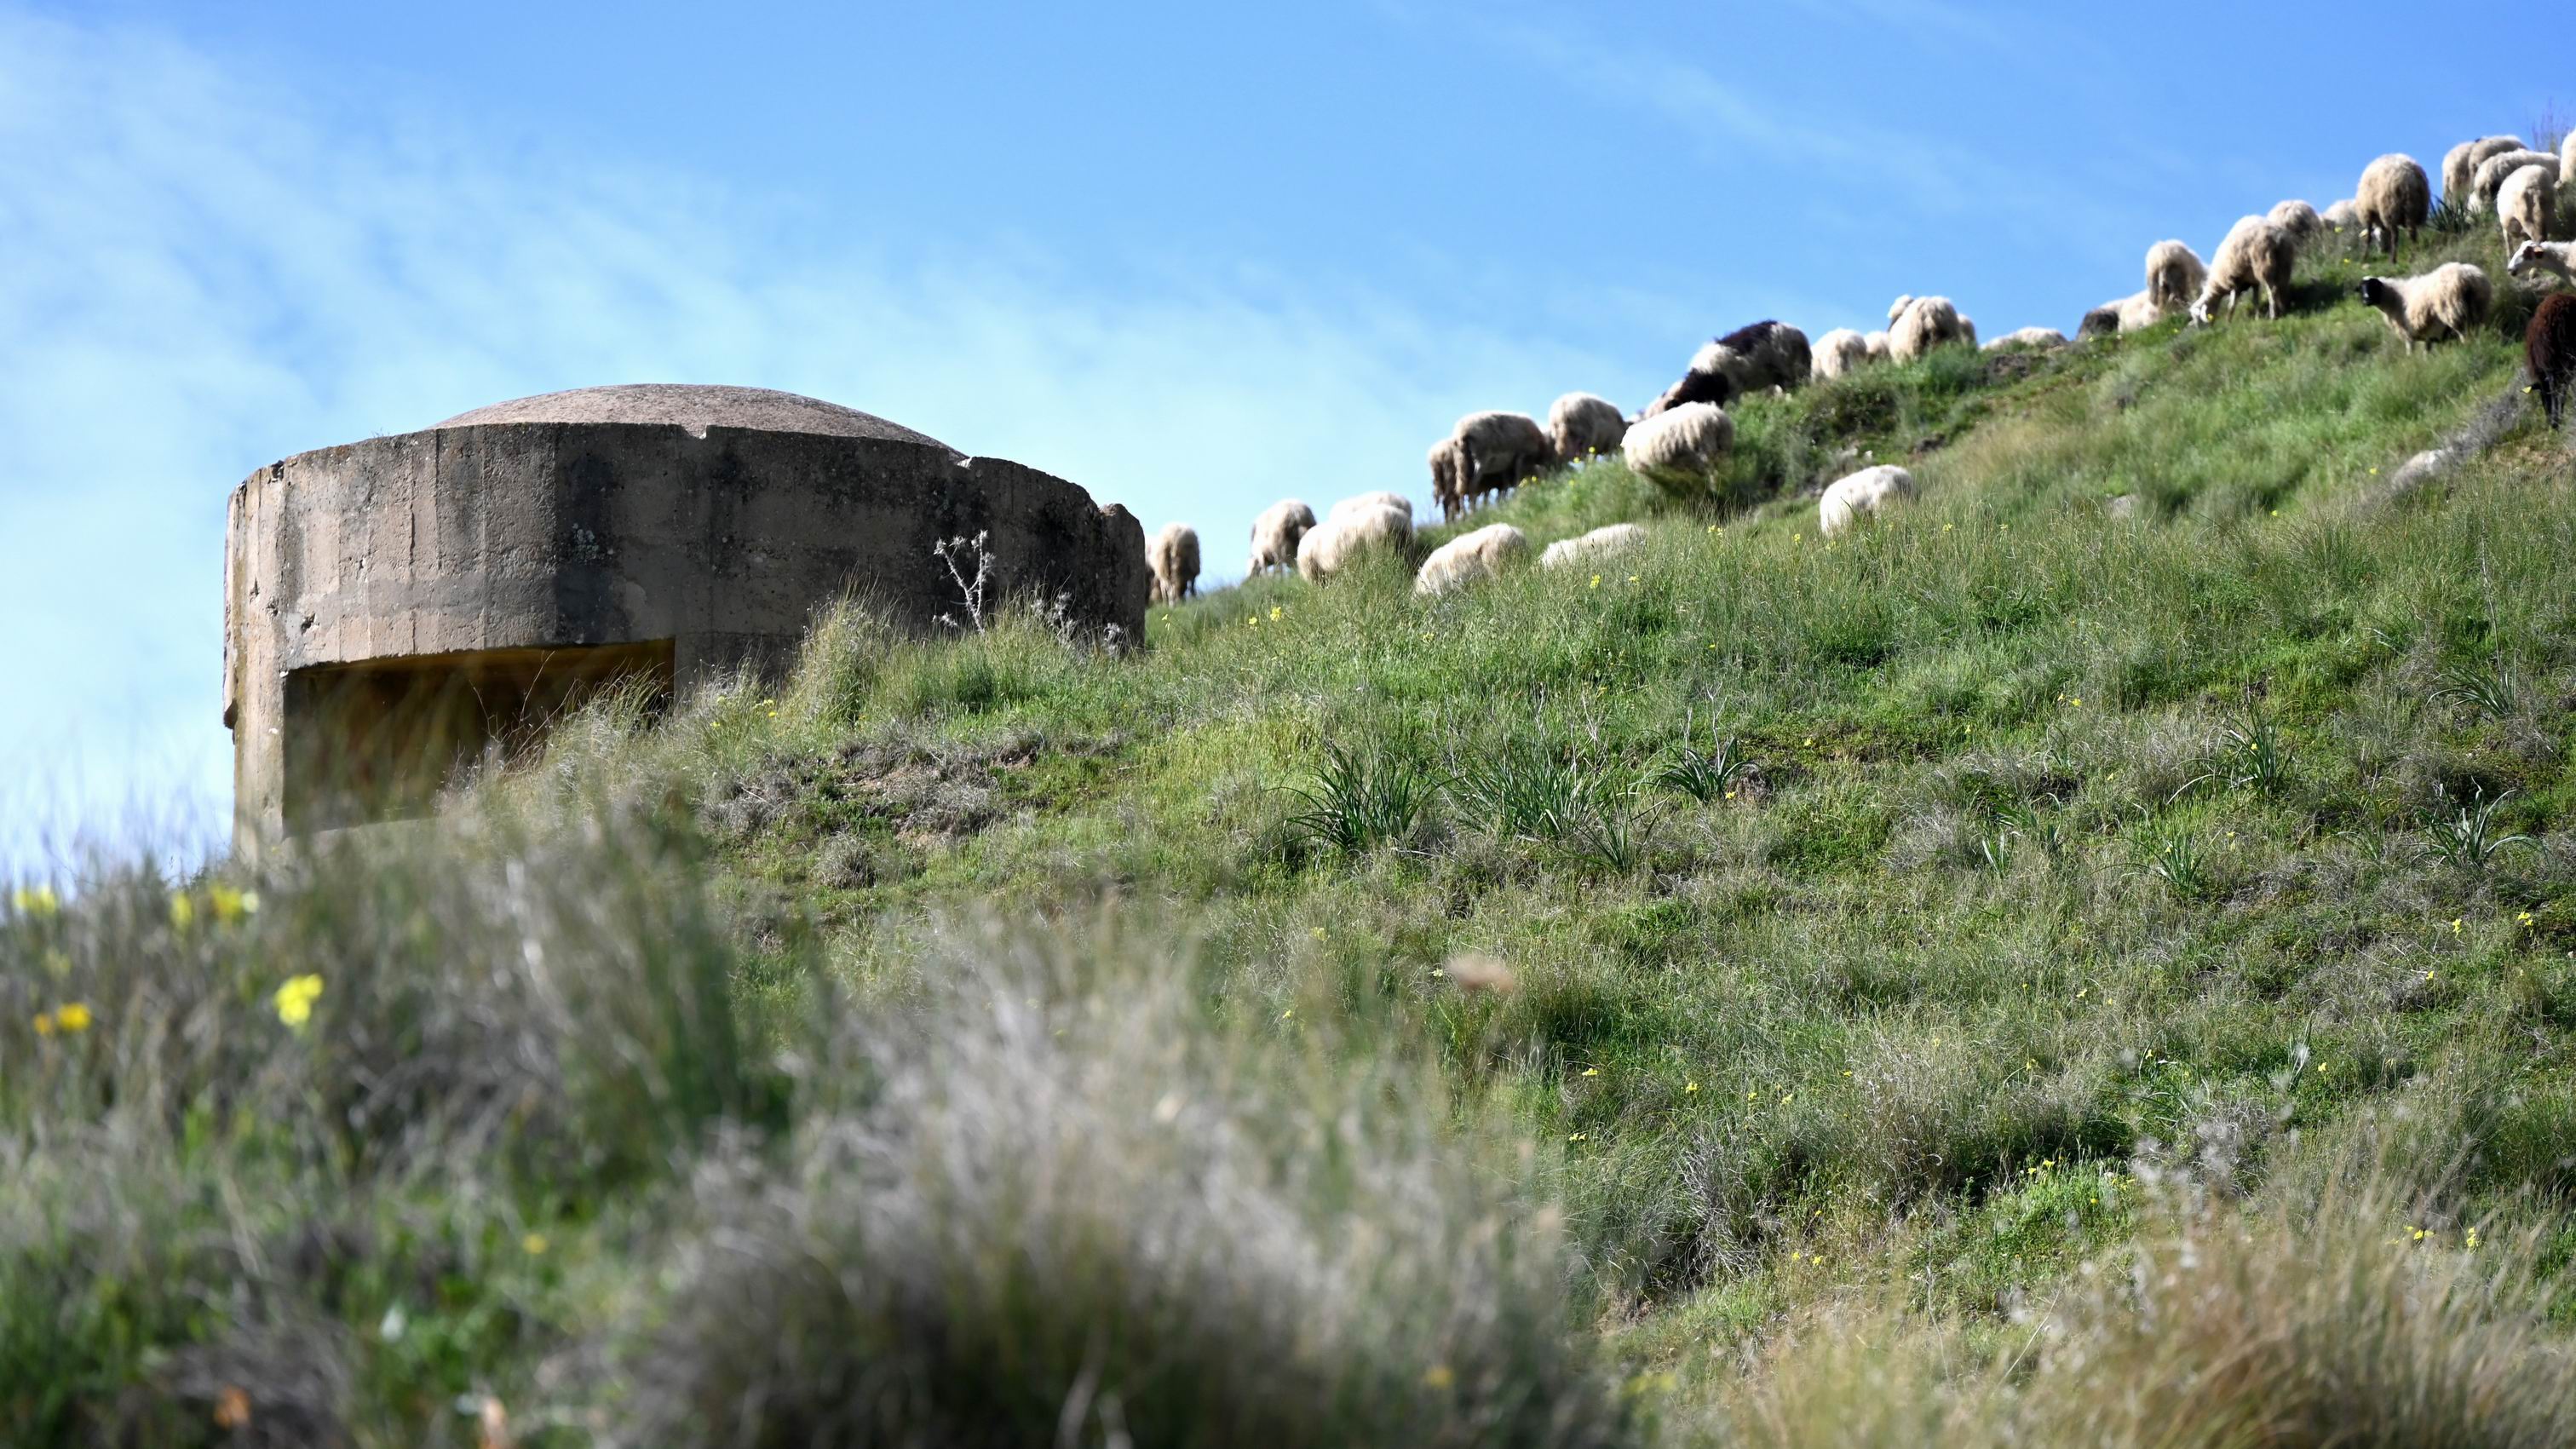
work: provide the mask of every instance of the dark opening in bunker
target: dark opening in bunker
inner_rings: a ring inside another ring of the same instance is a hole
[[[659,714],[673,696],[675,656],[673,640],[608,645],[503,649],[375,660],[294,670],[285,681],[283,812],[288,829],[299,833],[428,814],[441,790],[479,763],[516,758],[536,744],[563,717],[606,694],[617,692],[647,714]]]

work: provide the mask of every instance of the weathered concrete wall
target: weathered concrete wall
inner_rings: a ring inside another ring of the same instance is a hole
[[[226,716],[236,743],[237,837],[247,844],[282,828],[286,677],[296,669],[394,657],[671,640],[682,691],[747,661],[772,662],[794,648],[817,607],[852,587],[873,596],[897,619],[924,628],[959,606],[954,587],[931,553],[935,541],[989,531],[995,601],[1012,594],[1064,595],[1081,624],[1140,641],[1149,586],[1141,526],[1121,507],[1099,508],[1079,486],[1000,459],[966,459],[925,436],[813,400],[738,389],[603,389],[501,405],[429,430],[304,453],[255,472],[231,496],[226,574]]]

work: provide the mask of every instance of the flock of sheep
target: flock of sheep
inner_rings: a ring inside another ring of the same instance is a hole
[[[1673,487],[1707,479],[1733,444],[1734,425],[1724,408],[1737,398],[1842,376],[1883,361],[1907,362],[1954,342],[1979,346],[1977,327],[1948,297],[1908,295],[1892,303],[1885,332],[1836,329],[1814,340],[1785,322],[1761,321],[1703,345],[1678,381],[1631,418],[1595,394],[1569,393],[1554,403],[1545,426],[1525,414],[1491,410],[1465,416],[1427,455],[1434,498],[1448,521],[1540,474],[1619,450],[1633,471]],[[2351,235],[2393,260],[2401,231],[2412,241],[2432,215],[2431,178],[2413,157],[2391,153],[2368,164],[2352,197],[2319,210],[2297,199],[2236,222],[2207,263],[2181,240],[2160,241],[2147,250],[2143,290],[2095,308],[2080,322],[2077,339],[2142,330],[2181,315],[2202,326],[2259,291],[2266,317],[2280,319],[2298,250],[2326,235]],[[2443,160],[2442,197],[2472,215],[2494,213],[2514,276],[2546,271],[2576,282],[2576,242],[2550,239],[2562,190],[2576,202],[2576,133],[2555,156],[2503,135],[2460,144]],[[1290,569],[1318,583],[1373,546],[1409,549],[1415,527],[1410,501],[1383,491],[1340,501],[1321,520],[1300,500],[1275,503],[1253,524],[1249,574]],[[2493,284],[2484,268],[2454,261],[2413,277],[2366,277],[2358,291],[2408,346],[2461,338],[2493,310]],[[2576,296],[2556,291],[2542,301],[2526,335],[2527,359],[2550,426],[2557,427],[2576,388]],[[1467,531],[1431,553],[1419,567],[1416,592],[1437,595],[1526,558],[1529,540],[1509,524]],[[1880,464],[1834,482],[1819,498],[1819,531],[1832,537],[1862,516],[1915,493],[1908,470]],[[1194,593],[1200,563],[1197,532],[1177,522],[1164,527],[1148,545],[1156,601],[1175,602]],[[1549,546],[1539,559],[1544,568],[1589,563],[1642,540],[1643,529],[1622,523]],[[2070,339],[2054,329],[2030,327],[1984,342],[1985,349],[2065,347]]]

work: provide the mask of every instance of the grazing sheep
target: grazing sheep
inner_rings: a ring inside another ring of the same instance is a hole
[[[1435,549],[1425,560],[1418,573],[1414,591],[1417,595],[1439,595],[1480,579],[1491,577],[1528,556],[1529,544],[1524,532],[1508,524],[1492,524],[1461,535]]]
[[[1708,483],[1733,440],[1734,425],[1724,410],[1708,403],[1688,403],[1631,426],[1623,440],[1623,453],[1628,467],[1662,487],[1677,491]]]
[[[1892,502],[1914,498],[1917,489],[1910,471],[1895,465],[1877,465],[1845,477],[1826,488],[1818,503],[1818,524],[1821,535],[1830,538],[1847,530],[1862,514],[1874,514]]]
[[[1166,524],[1156,535],[1148,547],[1148,563],[1152,576],[1152,597],[1155,602],[1176,603],[1196,593],[1195,582],[1200,570],[1200,543],[1195,529],[1185,524],[1175,522]]]
[[[2145,265],[2146,293],[2160,312],[2168,313],[2186,309],[2205,283],[2208,269],[2197,254],[2181,240],[2164,240],[2147,249]]]
[[[1550,407],[1548,429],[1558,463],[1569,465],[1616,450],[1628,424],[1617,407],[1601,397],[1587,393],[1576,392],[1563,395]]]
[[[2054,348],[2066,345],[2068,339],[2063,333],[2055,329],[2034,326],[2026,327],[1984,343],[1982,350],[1993,351],[2015,346]]]
[[[2481,268],[2465,263],[2447,263],[2421,275],[2405,278],[2365,277],[2358,289],[2362,300],[2381,311],[2412,352],[2419,341],[2427,346],[2447,335],[2455,339],[2486,318],[2493,304],[2492,282]]]
[[[2507,179],[2525,166],[2538,165],[2547,167],[2554,176],[2560,160],[2556,155],[2525,148],[2501,153],[2480,162],[2470,186],[2468,205],[2471,212],[2482,214],[2495,206],[2498,193]]]
[[[1338,501],[1328,510],[1327,521],[1360,511],[1384,507],[1394,508],[1403,513],[1409,528],[1413,517],[1413,508],[1409,499],[1395,492],[1382,490],[1356,495]]]
[[[1890,356],[1897,362],[1909,362],[1924,356],[1937,346],[1956,341],[1969,341],[1973,346],[1973,334],[1963,322],[1954,305],[1947,297],[1913,298],[1890,328]]]
[[[2535,163],[2512,172],[2497,192],[2496,207],[2504,243],[2510,249],[2524,241],[2546,240],[2556,203],[2556,177],[2554,167]]]
[[[2571,281],[2576,281],[2576,242],[2551,242],[2529,241],[2516,248],[2509,260],[2507,269],[2510,275],[2518,277],[2536,270],[2550,271]]]
[[[2354,201],[2356,220],[2363,229],[2366,248],[2383,248],[2387,257],[2394,258],[2400,229],[2412,243],[2429,217],[2431,205],[2430,183],[2422,166],[2404,153],[2390,153],[2373,160],[2361,175]]]
[[[1285,499],[1273,504],[1256,518],[1251,529],[1251,551],[1247,565],[1247,576],[1257,576],[1273,569],[1294,571],[1298,545],[1304,534],[1315,526],[1316,518],[1311,508],[1301,500]]]
[[[1551,544],[1541,553],[1540,564],[1543,569],[1556,569],[1598,561],[1642,544],[1647,538],[1646,529],[1634,523],[1619,523],[1593,530],[1585,534]]]
[[[1961,313],[1960,319],[1961,339],[1973,347],[1978,345],[1979,339],[1978,329],[1973,319]]]
[[[2320,214],[2321,222],[2330,233],[2341,234],[2354,230],[2358,224],[2355,202],[2351,199],[2342,199],[2329,204]]]
[[[1296,564],[1300,576],[1316,584],[1347,568],[1363,552],[1374,547],[1407,548],[1412,543],[1413,527],[1409,509],[1373,502],[1345,510],[1338,505],[1320,525],[1304,534],[1300,541]]]
[[[2525,335],[2526,361],[2542,403],[2548,425],[2555,430],[2561,425],[2570,397],[2576,394],[2576,296],[2557,292],[2544,299],[2535,312]]]
[[[1659,416],[1687,405],[1702,404],[1721,407],[1733,401],[1739,390],[1731,378],[1721,371],[1692,368],[1637,414],[1630,425]]]
[[[2561,145],[2559,180],[2560,185],[2576,189],[2576,129],[2571,129]]]
[[[2285,309],[2284,296],[2295,259],[2295,246],[2286,232],[2263,216],[2244,216],[2228,233],[2211,262],[2209,275],[2190,313],[2195,324],[2210,324],[2215,303],[2224,299],[2232,316],[2239,297],[2259,285],[2264,294],[2269,318],[2279,320]]]
[[[2157,325],[2169,314],[2150,291],[2142,291],[2125,298],[2107,302],[2089,311],[2081,321],[2077,335],[2079,340],[2138,331]]]
[[[1738,330],[1703,346],[1691,361],[1691,372],[1724,374],[1740,395],[1776,388],[1785,391],[1808,377],[1812,364],[1810,342],[1799,328],[1767,319]]]
[[[1890,334],[1885,330],[1868,332],[1864,338],[1870,362],[1886,362],[1891,360]]]
[[[1430,448],[1427,458],[1431,479],[1433,501],[1444,519],[1453,518],[1465,507],[1460,474],[1464,466],[1464,448],[1454,437],[1444,439]]]
[[[2325,231],[2325,223],[2313,206],[2304,200],[2286,200],[2276,204],[2267,215],[2267,219],[2290,235],[2295,244],[2303,246]]]
[[[2078,341],[2115,335],[2120,331],[2119,323],[2121,302],[2112,302],[2090,309],[2080,320],[2076,337]]]
[[[1843,328],[1829,331],[1814,342],[1811,375],[1818,380],[1845,376],[1872,361],[1866,337],[1856,330]]]
[[[2489,157],[2507,151],[2522,149],[2524,143],[2516,136],[2491,136],[2484,139],[2460,143],[2445,154],[2442,171],[2442,198],[2447,205],[2460,206],[2479,165]]]
[[[1555,446],[1544,427],[1526,414],[1489,410],[1460,419],[1452,435],[1463,445],[1466,465],[1458,479],[1467,504],[1473,506],[1489,495],[1506,492],[1554,466]]]

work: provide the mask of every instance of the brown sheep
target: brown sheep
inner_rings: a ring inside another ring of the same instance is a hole
[[[2541,301],[2525,334],[2526,360],[2535,385],[2541,396],[2545,416],[2552,429],[2560,427],[2571,395],[2576,395],[2576,296],[2555,292]]]

